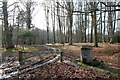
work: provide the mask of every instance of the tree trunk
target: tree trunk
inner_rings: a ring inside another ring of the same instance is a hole
[[[73,2],[67,2],[68,14],[69,25],[69,29],[68,29],[70,37],[69,35],[69,45],[72,45],[73,44],[72,37],[72,32],[73,20],[73,14],[72,16],[73,12]]]
[[[70,21],[70,40],[69,44],[72,45],[73,44],[72,39],[72,23],[73,21],[72,16],[71,14]]]
[[[54,5],[54,15],[53,26],[53,35],[54,43],[56,43],[55,31],[55,3]]]
[[[90,40],[89,37],[90,39],[89,34],[89,29],[90,31],[89,26],[89,13],[88,16],[88,42],[90,42]]]
[[[87,23],[87,13],[85,13],[85,23],[84,30],[85,28],[84,33],[84,42],[86,42],[86,35]]]
[[[105,26],[106,27],[105,21],[106,23],[105,17],[106,19],[106,13],[104,13],[104,25],[103,36],[104,37],[103,42],[106,42],[105,33],[105,28],[106,30]],[[105,9],[106,11],[106,6]]]
[[[47,43],[49,43],[49,10],[47,8]]]
[[[108,13],[108,19],[109,29],[109,33],[110,41],[108,42],[113,43],[113,27],[112,14],[111,7],[109,8],[110,10]],[[112,5],[112,3],[110,2],[108,2],[108,5]]]
[[[93,19],[93,13],[91,13],[92,20],[91,27],[91,36],[90,41],[92,44],[93,40],[93,22],[94,24]]]
[[[94,16],[93,14],[94,18],[93,19],[94,24],[93,22],[94,26],[93,24],[94,28],[94,46],[97,47],[98,47],[98,40],[97,35],[97,31],[96,18],[96,11],[93,12]]]
[[[45,5],[45,13],[46,21],[47,33],[47,43],[49,43],[49,13],[48,6]]]
[[[12,39],[12,26],[10,26],[12,25],[8,26],[8,17],[7,6],[7,2],[3,2],[3,8],[4,22],[4,26],[5,32],[4,30],[6,39],[7,47],[8,48],[13,48],[14,47]]]
[[[59,13],[60,9],[58,4],[59,4],[57,1],[57,9],[58,21],[60,33],[60,43],[63,44],[65,43],[63,43],[62,32],[62,28],[60,16],[60,11]]]
[[[96,17],[96,9],[95,11],[96,7],[96,2],[94,2],[94,6],[92,7],[94,7],[93,12],[93,18],[92,16],[93,20],[92,18],[93,22],[94,32],[94,46],[97,47],[98,47],[98,41],[97,34],[97,30]]]
[[[26,10],[27,8],[27,25],[28,29],[31,29],[31,25],[30,27],[31,23],[31,2],[28,0]]]
[[[103,38],[102,35],[102,11],[100,11],[100,16],[101,20],[100,31],[100,41],[101,43]],[[102,4],[100,4],[101,8],[102,10]]]

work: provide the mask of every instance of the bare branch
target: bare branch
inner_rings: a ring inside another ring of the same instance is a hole
[[[115,5],[107,5],[107,4],[103,2],[99,2],[105,5],[107,7],[120,7],[120,5],[119,4]]]
[[[8,8],[12,6],[17,3],[18,3],[20,2],[15,2],[12,4],[8,5]]]

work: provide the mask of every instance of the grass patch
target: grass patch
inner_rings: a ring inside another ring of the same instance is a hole
[[[24,46],[24,50],[29,50],[29,48],[25,47]]]
[[[108,71],[115,76],[120,76],[120,69],[113,68],[105,66],[103,67],[97,67],[95,68],[106,70]]]
[[[20,51],[38,51],[37,47],[33,47],[25,46],[24,46],[17,47],[17,50]]]
[[[64,43],[64,45],[69,45],[69,43]]]
[[[38,51],[38,49],[36,48],[31,48],[32,51]]]
[[[3,50],[4,52],[7,51],[16,51],[18,49],[14,48],[7,48],[9,49],[4,48]]]
[[[81,62],[78,62],[79,65],[85,65],[90,66]]]
[[[79,65],[84,65],[89,67],[98,69],[108,71],[114,76],[118,76],[119,78],[120,74],[120,69],[113,68],[105,66],[100,67],[102,66],[95,67],[85,64],[81,62],[78,62]]]
[[[6,48],[2,50],[4,51],[4,52],[8,50]]]

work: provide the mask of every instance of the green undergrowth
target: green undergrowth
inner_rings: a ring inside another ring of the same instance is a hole
[[[11,51],[9,50],[14,51],[38,51],[40,50],[36,47],[31,47],[25,46],[23,47],[17,47],[10,49],[8,49],[4,48],[3,50],[4,52],[7,51]]]
[[[18,50],[27,51],[37,51],[39,50],[35,47],[25,47],[23,48],[18,48]]]
[[[14,48],[8,48],[10,49],[3,48],[2,50],[3,52],[8,51],[16,51],[18,49]]]

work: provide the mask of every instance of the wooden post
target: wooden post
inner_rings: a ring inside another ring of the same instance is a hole
[[[23,52],[21,51],[19,51],[19,62],[21,66],[23,63]]]
[[[62,64],[63,60],[63,52],[61,52],[60,55],[60,61]]]

